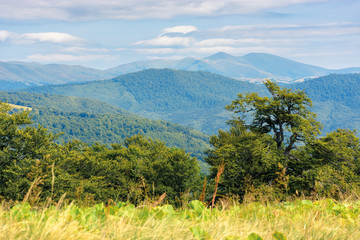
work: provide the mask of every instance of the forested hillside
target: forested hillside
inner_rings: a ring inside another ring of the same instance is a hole
[[[360,132],[360,74],[332,74],[330,75],[286,86],[295,89],[300,89],[305,91],[312,100],[314,104],[314,110],[318,115],[318,119],[324,126],[324,131],[329,132],[339,128],[357,129]]]
[[[247,92],[265,92],[264,86],[236,80],[219,75],[203,72],[196,72],[182,71],[167,69],[152,69],[139,72],[123,75],[113,79],[105,81],[97,81],[85,83],[52,86],[48,86],[25,89],[30,92],[61,94],[71,96],[85,97],[100,100],[152,119],[162,119],[192,127],[202,132],[210,134],[215,133],[220,128],[226,128],[225,122],[229,119],[230,115],[223,107],[236,97],[236,93]]]
[[[159,120],[152,120],[137,116],[121,109],[96,100],[65,96],[19,92],[14,93],[0,92],[0,101],[25,106],[32,107],[33,109],[30,115],[36,124],[40,124],[53,133],[63,133],[56,142],[60,142],[78,139],[85,143],[93,143],[97,142],[101,144],[121,143],[127,137],[139,134],[166,142],[169,147],[180,147],[191,153],[199,159],[203,159],[203,152],[208,146],[208,136],[192,129],[168,122]]]
[[[228,104],[236,97],[237,93],[256,92],[262,95],[267,94],[263,85],[239,81],[214,74],[203,72],[193,72],[164,69],[152,69],[135,73],[123,75],[108,81],[100,81],[77,84],[31,88],[25,91],[62,94],[98,99],[127,110],[150,118],[167,120],[189,126],[208,134],[216,133],[218,129],[225,129],[229,127],[224,123],[232,117],[223,107]],[[284,85],[289,88],[305,90],[313,101],[313,109],[324,126],[324,131],[329,132],[338,128],[360,129],[360,99],[359,92],[360,86],[360,74],[333,74],[319,78],[309,79],[299,83]]]

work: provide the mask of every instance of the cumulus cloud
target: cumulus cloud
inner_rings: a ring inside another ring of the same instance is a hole
[[[80,0],[65,1],[51,0],[19,0],[15,1],[11,0],[2,0],[0,3],[0,17],[4,19],[53,19],[73,21],[78,20],[111,19],[133,19],[168,18],[187,15],[198,16],[208,16],[234,14],[248,14],[270,9],[291,5],[298,4],[320,2],[324,2],[328,0],[274,0],[270,1],[256,0],[224,0],[220,1],[216,0],[143,0],[131,1],[105,0],[94,0],[90,1]]]

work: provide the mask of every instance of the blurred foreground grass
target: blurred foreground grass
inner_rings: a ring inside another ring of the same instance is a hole
[[[3,203],[0,213],[0,239],[87,239],[164,239],[273,239],[360,239],[360,202],[337,203],[329,198],[320,201],[300,200],[289,202],[266,204],[257,203],[239,204],[225,204],[213,209],[206,208],[200,201],[193,201],[185,208],[176,211],[171,205],[153,207],[145,206],[139,207],[126,203],[118,203],[107,206],[100,204],[90,207],[79,207],[74,204],[70,204],[58,208],[54,206],[39,208],[31,207],[27,202],[8,207]]]

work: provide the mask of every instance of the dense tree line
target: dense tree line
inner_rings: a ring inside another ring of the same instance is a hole
[[[32,191],[30,195],[39,200],[49,197],[59,199],[65,192],[69,198],[84,201],[107,201],[108,199],[137,202],[142,201],[148,196],[158,196],[166,192],[168,202],[175,203],[188,194],[195,194],[200,175],[200,168],[196,160],[183,150],[175,148],[169,148],[162,142],[149,139],[140,135],[135,135],[125,140],[123,144],[113,144],[110,148],[104,145],[96,144],[89,146],[79,141],[71,141],[61,145],[54,142],[58,136],[47,132],[42,126],[35,127],[27,126],[31,121],[28,116],[29,112],[9,113],[11,109],[7,104],[0,103],[0,195],[2,199],[22,200],[28,192]]]
[[[108,145],[123,142],[125,138],[139,134],[166,142],[169,147],[175,147],[182,148],[200,161],[203,171],[207,171],[203,161],[204,156],[203,151],[209,147],[208,142],[208,136],[190,128],[176,124],[160,120],[151,120],[136,115],[114,106],[96,100],[66,96],[46,94],[40,94],[24,92],[0,92],[0,101],[6,101],[10,103],[34,108],[30,115],[35,125],[40,124],[50,132],[55,134],[62,133],[55,141],[58,143],[67,142],[71,140],[76,139],[88,144],[92,144],[96,142]]]

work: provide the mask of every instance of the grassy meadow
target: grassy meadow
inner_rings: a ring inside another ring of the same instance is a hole
[[[152,239],[245,239],[253,240],[268,239],[360,239],[360,201],[349,201],[339,202],[329,199],[324,199],[319,201],[297,200],[291,202],[273,203],[261,203],[255,202],[240,204],[235,204],[229,201],[220,201],[215,209],[206,208],[201,201],[193,201],[181,209],[175,209],[170,205],[165,205],[153,207],[149,205],[140,206],[136,207],[129,203],[113,203],[108,205],[100,204],[89,207],[79,207],[73,203],[61,205],[61,204],[42,207],[33,207],[27,202],[16,204],[10,207],[4,201],[0,213],[0,239],[34,239],[38,240],[49,239]]]

